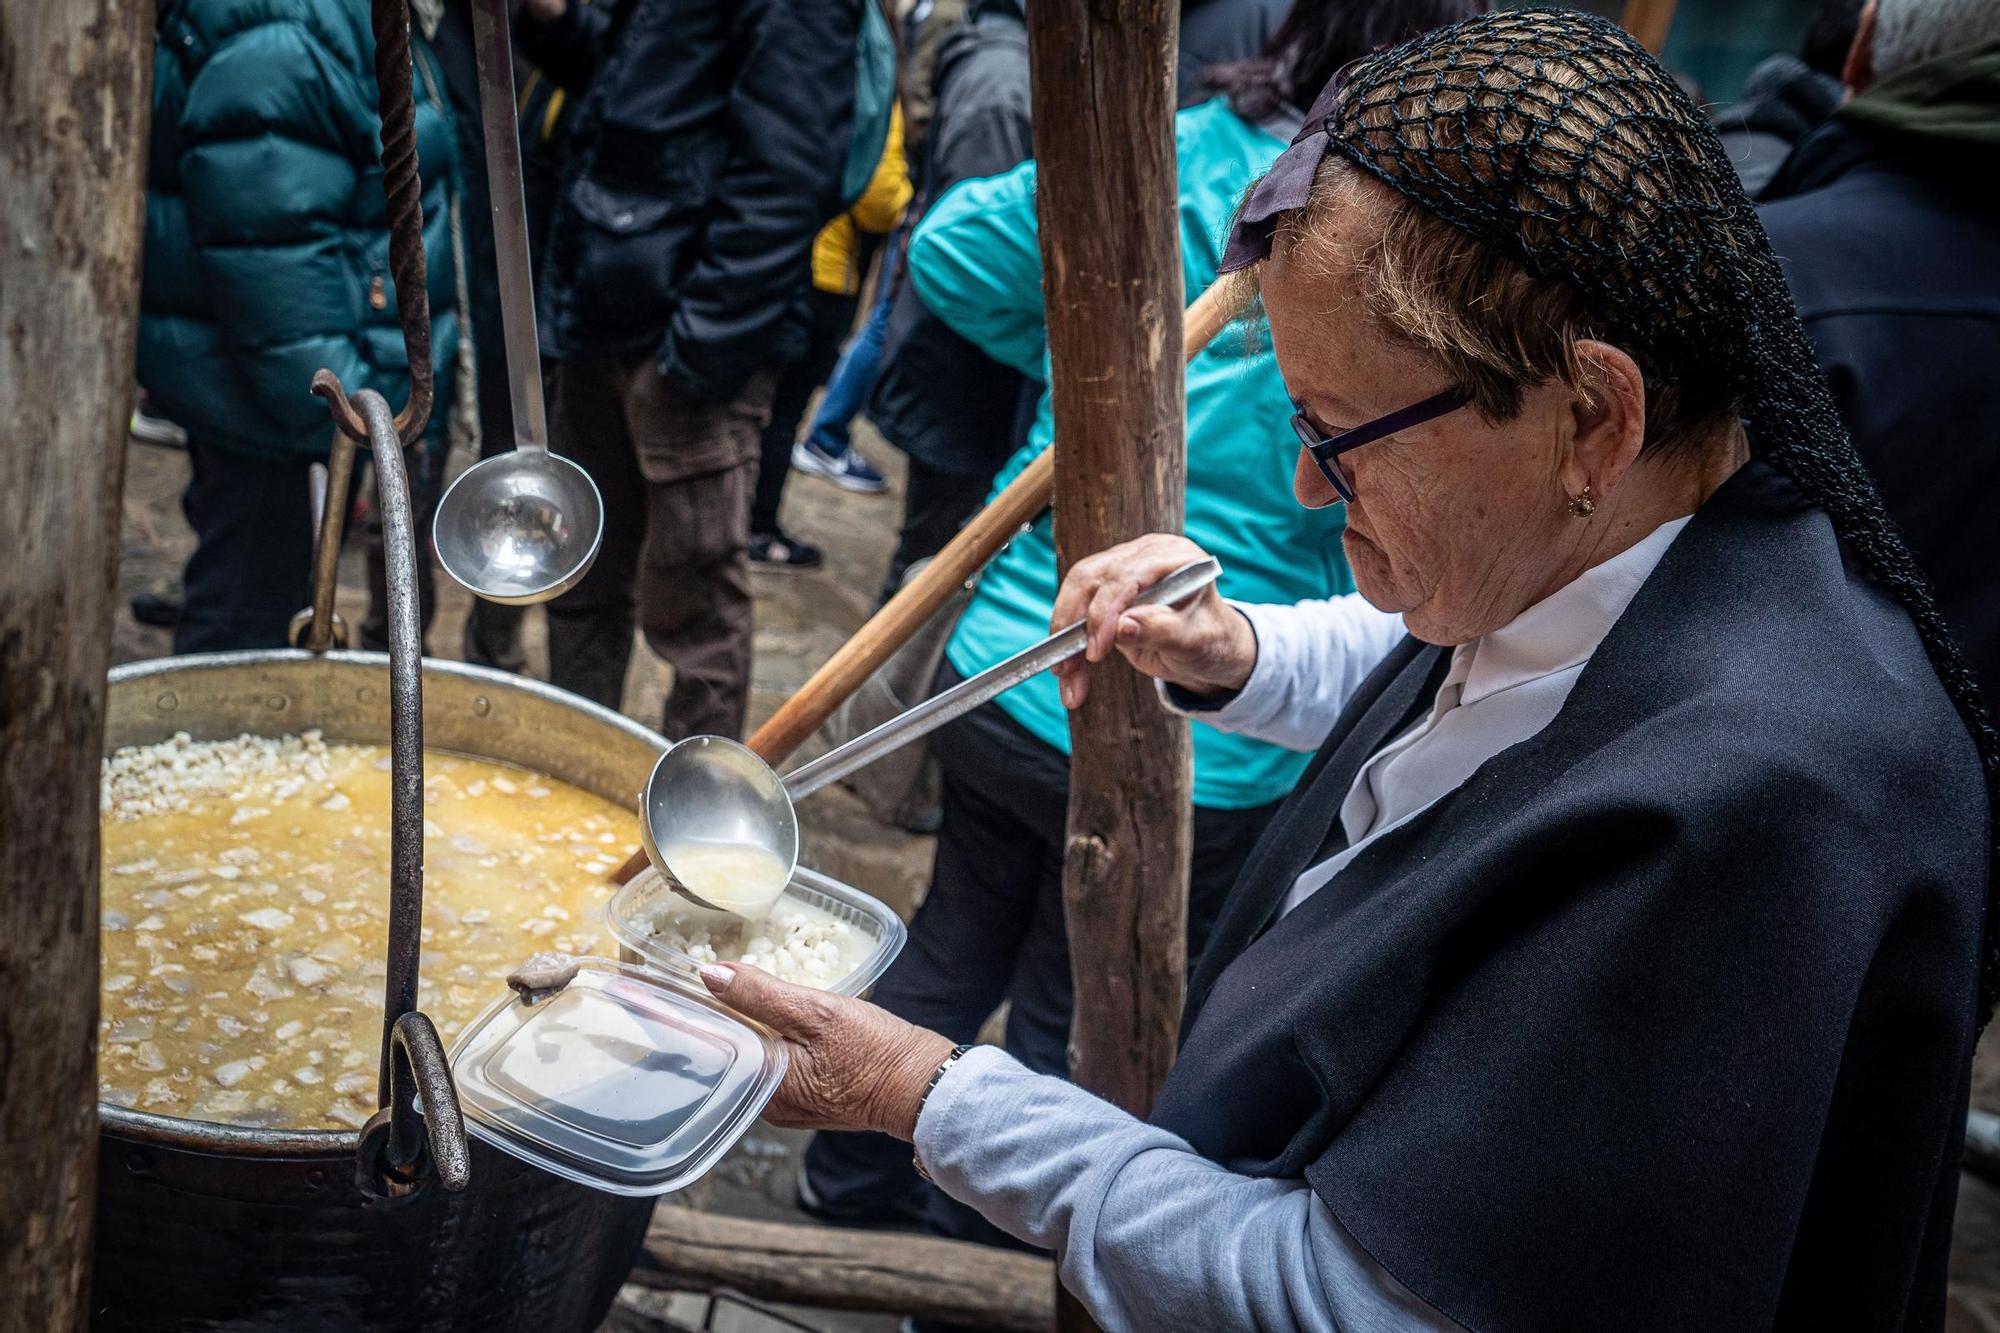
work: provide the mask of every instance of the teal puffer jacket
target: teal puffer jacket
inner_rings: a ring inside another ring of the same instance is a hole
[[[158,19],[138,375],[159,411],[214,445],[260,453],[324,454],[332,437],[328,409],[308,391],[314,372],[334,370],[350,393],[373,388],[399,408],[408,397],[408,375],[389,263],[369,10],[366,0],[161,0]],[[437,394],[429,432],[442,438],[457,334],[448,202],[457,167],[451,121],[435,61],[417,41],[416,120]]]

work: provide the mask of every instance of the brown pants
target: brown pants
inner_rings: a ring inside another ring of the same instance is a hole
[[[596,564],[576,588],[548,605],[552,683],[610,707],[620,707],[635,622],[652,650],[671,665],[675,674],[660,730],[672,740],[698,734],[741,735],[747,706],[752,648],[752,607],[746,549],[750,500],[757,472],[759,435],[770,413],[774,376],[760,372],[730,404],[709,404],[687,398],[659,375],[649,354],[573,358],[560,364],[551,387],[551,430],[554,447],[587,469],[601,492],[605,511],[605,536]]]

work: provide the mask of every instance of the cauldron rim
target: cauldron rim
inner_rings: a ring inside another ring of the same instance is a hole
[[[346,1129],[261,1128],[145,1112],[98,1100],[100,1131],[126,1140],[191,1151],[290,1159],[308,1156],[351,1158],[358,1148],[359,1132]],[[156,677],[242,668],[319,664],[347,668],[379,669],[386,676],[390,660],[387,653],[343,649],[317,654],[296,648],[178,655],[119,664],[108,672],[108,686],[115,687]],[[453,677],[570,710],[658,751],[669,743],[657,733],[615,711],[533,678],[453,660],[425,656],[421,662],[426,681],[435,676]],[[503,763],[518,762],[503,756],[439,747],[442,751]],[[310,729],[310,725],[281,728],[290,731]],[[635,791],[629,807],[638,805]]]
[[[153,676],[233,668],[318,663],[355,667],[376,667],[386,672],[391,661],[387,653],[362,650],[333,650],[316,654],[299,648],[187,654],[138,660],[111,667],[106,684],[112,687]],[[441,675],[484,683],[576,711],[662,751],[669,745],[665,738],[621,713],[534,678],[451,659],[424,656],[421,667],[425,676]],[[509,763],[497,756],[475,756]],[[631,803],[636,810],[636,792]]]
[[[254,1127],[163,1115],[131,1109],[100,1101],[98,1105],[100,1132],[126,1140],[191,1151],[227,1153],[234,1156],[294,1159],[309,1156],[352,1159],[358,1149],[359,1131],[342,1129],[310,1130]]]

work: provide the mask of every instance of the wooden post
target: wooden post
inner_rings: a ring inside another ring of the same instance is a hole
[[[1184,506],[1183,280],[1177,225],[1177,169],[1173,127],[1177,0],[1037,0],[1028,8],[1040,228],[1055,415],[1055,529],[1060,565],[1150,531],[1180,531]],[[1076,1000],[1070,1047],[1071,1073],[1082,1085],[1137,1114],[1146,1113],[1174,1056],[1184,983],[1186,895],[1189,868],[1191,754],[1186,723],[1161,710],[1150,683],[1115,661],[1095,674],[1087,705],[1072,721],[1072,764],[1064,891]],[[1058,1293],[1058,1329],[1092,1327],[1079,1305]]]
[[[8,544],[0,579],[0,1040],[0,1328],[41,1331],[85,1327],[96,1161],[96,1033],[98,1018],[98,782],[124,459],[130,406],[153,50],[150,0],[63,0],[7,5],[0,17],[0,348],[0,527]]]

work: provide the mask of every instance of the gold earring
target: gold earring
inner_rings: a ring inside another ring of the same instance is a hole
[[[1587,483],[1581,494],[1571,498],[1568,508],[1570,513],[1579,518],[1588,518],[1595,512],[1595,504],[1591,494],[1591,488]]]

